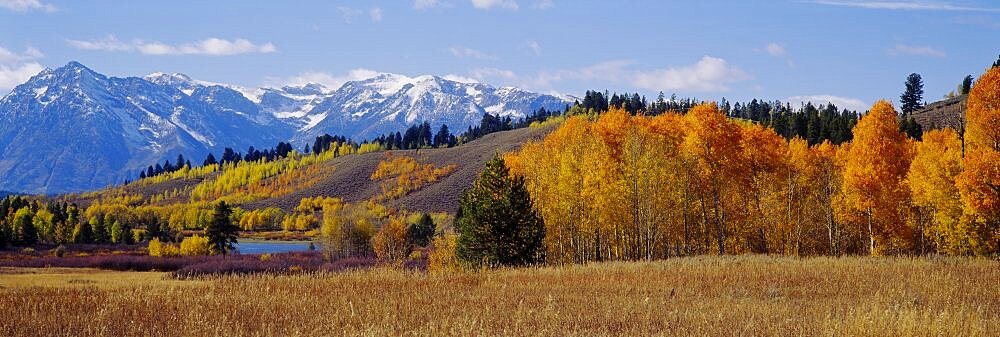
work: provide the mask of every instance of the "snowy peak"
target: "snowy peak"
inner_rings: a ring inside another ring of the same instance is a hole
[[[183,74],[160,72],[140,77],[107,77],[77,62],[70,62],[61,68],[43,70],[0,100],[0,180],[2,189],[33,193],[58,193],[93,189],[135,178],[138,170],[152,163],[174,158],[179,154],[192,158],[203,157],[210,152],[217,154],[225,147],[241,150],[251,146],[262,148],[272,146],[279,141],[292,141],[299,146],[322,134],[343,135],[360,141],[426,121],[437,127],[443,124],[454,130],[462,130],[479,123],[484,113],[523,117],[543,107],[549,110],[560,110],[567,102],[555,96],[533,93],[514,88],[495,88],[485,84],[430,75],[412,77],[382,72],[366,79],[347,82],[335,90],[316,83],[256,89],[198,80]]]

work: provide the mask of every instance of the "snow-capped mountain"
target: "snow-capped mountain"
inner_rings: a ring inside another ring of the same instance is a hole
[[[318,103],[303,115],[308,121],[297,133],[297,137],[303,139],[332,130],[357,139],[371,138],[384,133],[399,131],[409,126],[426,121],[434,125],[446,124],[453,130],[464,130],[469,126],[477,124],[485,113],[520,118],[542,107],[551,110],[562,109],[568,102],[555,96],[533,93],[511,87],[495,88],[485,84],[460,82],[433,76],[408,77],[394,74],[383,74],[369,79],[348,82]]]
[[[241,151],[249,147],[271,147],[279,141],[293,141],[296,148],[325,133],[350,137],[357,140],[370,139],[382,133],[400,131],[413,124],[428,121],[435,127],[445,123],[453,130],[461,130],[478,123],[484,113],[521,117],[541,107],[552,110],[563,108],[567,101],[558,97],[533,93],[514,88],[495,88],[485,84],[452,81],[436,76],[410,77],[392,74],[382,74],[366,80],[348,82],[335,90],[316,84],[256,89],[195,80],[182,74],[155,73],[144,77],[117,78],[104,76],[75,61],[60,68],[44,70],[0,99],[0,189],[34,193],[59,193],[93,189],[135,178],[139,170],[153,163],[175,158],[180,153],[193,162],[212,152],[218,155],[225,146]]]

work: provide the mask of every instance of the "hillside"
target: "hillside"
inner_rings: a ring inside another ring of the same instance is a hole
[[[913,117],[921,126],[925,130],[944,128],[949,127],[957,130],[960,129],[961,117],[964,113],[965,107],[967,100],[967,95],[963,95],[928,104],[923,108],[912,113]]]
[[[389,156],[400,157],[412,157],[422,164],[430,164],[436,167],[456,165],[456,170],[434,182],[396,199],[383,202],[388,206],[399,206],[410,211],[435,212],[455,212],[462,191],[473,183],[482,167],[494,154],[514,150],[527,141],[541,138],[555,127],[550,126],[538,128],[524,128],[489,134],[477,140],[451,148],[444,148],[379,152],[341,156],[309,166],[307,172],[317,172],[316,176],[304,177],[312,182],[307,186],[276,197],[270,197],[243,203],[237,202],[236,206],[247,210],[277,207],[289,213],[299,204],[301,199],[320,196],[341,198],[351,203],[372,199],[381,193],[380,182],[370,179],[377,166]],[[87,208],[97,200],[107,200],[122,196],[132,196],[145,201],[173,191],[187,191],[161,201],[150,202],[161,206],[189,202],[191,190],[201,183],[218,177],[221,173],[215,172],[200,177],[172,179],[149,184],[141,181],[128,185],[86,193],[64,195],[56,198]],[[279,175],[263,179],[258,185],[265,186],[283,177]]]
[[[242,152],[252,146],[259,149],[272,146],[279,141],[293,142],[297,149],[324,134],[345,136],[359,142],[425,122],[436,130],[443,125],[458,133],[477,124],[486,113],[514,118],[525,117],[541,108],[552,110],[563,109],[571,98],[535,93],[511,87],[496,87],[472,81],[455,81],[432,75],[412,77],[383,73],[365,80],[348,81],[339,88],[329,88],[316,84],[255,89],[197,80],[182,74],[155,73],[144,77],[116,77],[104,75],[78,62],[70,62],[63,67],[43,70],[0,99],[0,189],[36,194],[54,194],[92,190],[138,178],[139,172],[149,165],[175,159],[180,155],[198,163],[210,153],[218,156],[226,147]]]

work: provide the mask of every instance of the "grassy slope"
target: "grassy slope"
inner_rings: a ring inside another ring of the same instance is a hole
[[[542,138],[556,127],[550,126],[539,128],[525,128],[490,134],[469,143],[452,148],[391,151],[394,155],[414,156],[420,163],[432,163],[436,168],[454,164],[458,167],[456,171],[434,183],[401,198],[386,203],[400,206],[411,211],[444,212],[455,212],[462,191],[472,184],[485,164],[494,154],[515,150],[528,141]],[[339,197],[351,203],[367,200],[381,193],[380,182],[373,182],[370,178],[380,161],[386,158],[386,152],[343,156],[318,164],[325,166],[319,172],[332,172],[322,177],[317,184],[280,197],[254,201],[238,206],[248,210],[274,206],[290,212],[304,197],[326,196]],[[205,179],[210,179],[220,173],[216,172],[202,178],[170,180],[154,184],[133,184],[114,188],[115,193],[107,193],[112,190],[103,190],[95,195],[140,194],[146,199],[163,192],[193,187]],[[63,200],[85,207],[90,205],[97,196],[70,195]],[[164,203],[184,202],[189,199],[186,193]]]
[[[66,276],[65,287],[47,288],[0,287],[0,331],[0,335],[148,335],[152,336],[203,335],[436,335],[704,335],[708,336],[763,335],[895,336],[906,335],[981,336],[1000,332],[1000,286],[1000,266],[996,260],[905,258],[810,258],[751,256],[675,258],[656,262],[611,263],[492,271],[438,276],[384,269],[332,274],[309,274],[290,276],[252,276],[213,278],[197,282],[139,279],[130,284],[89,287],[70,286],[69,280],[83,276]],[[109,272],[107,279],[124,274]]]
[[[554,128],[534,128],[526,128],[491,134],[467,144],[452,148],[391,151],[394,155],[402,155],[414,157],[421,163],[433,163],[437,168],[456,163],[458,170],[434,183],[388,204],[399,205],[411,211],[444,212],[455,212],[461,192],[477,178],[481,169],[494,153],[512,151],[528,140],[539,139]],[[318,165],[331,165],[336,167],[316,185],[276,198],[261,200],[241,205],[244,209],[254,209],[274,206],[290,212],[304,197],[327,196],[340,197],[349,202],[357,202],[369,199],[381,193],[379,182],[370,181],[370,177],[378,165],[386,156],[385,152],[340,157]]]

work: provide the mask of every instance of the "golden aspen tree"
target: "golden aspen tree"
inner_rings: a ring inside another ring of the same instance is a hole
[[[731,164],[739,161],[740,132],[739,126],[728,120],[718,109],[715,103],[695,105],[685,116],[688,129],[685,136],[684,149],[685,154],[692,163],[696,189],[698,195],[703,221],[704,233],[713,232],[718,254],[725,254],[728,235],[727,224],[731,215],[727,210],[726,190],[732,178],[739,173]]]
[[[843,238],[843,230],[836,217],[836,209],[837,197],[840,193],[842,185],[843,162],[842,157],[849,145],[836,146],[828,141],[821,143],[810,148],[814,155],[814,165],[815,175],[811,184],[815,189],[815,205],[821,218],[819,222],[823,224],[827,233],[828,253],[832,255],[839,255],[843,253],[841,242]]]
[[[741,127],[741,164],[738,170],[742,173],[737,175],[738,187],[735,191],[739,193],[744,210],[742,234],[750,251],[764,254],[780,250],[782,240],[775,240],[774,231],[778,222],[784,220],[781,211],[784,199],[781,195],[785,193],[784,184],[787,173],[785,158],[787,142],[772,130],[756,124]]]
[[[969,227],[971,250],[979,255],[1000,254],[1000,67],[993,67],[980,77],[969,94],[966,116],[966,121],[964,171],[957,180],[964,209],[963,223]]]
[[[936,244],[938,251],[948,254],[964,254],[968,246],[967,235],[959,223],[962,213],[962,206],[958,189],[955,182],[957,177],[962,171],[961,142],[956,132],[950,128],[945,130],[932,130],[923,134],[922,141],[916,145],[916,153],[908,174],[907,181],[911,192],[914,205],[925,209],[930,213],[929,224],[924,231]]]
[[[644,159],[656,165],[651,171],[657,181],[650,186],[651,194],[647,196],[652,206],[656,212],[651,221],[658,223],[657,235],[662,236],[661,249],[663,256],[669,256],[671,245],[676,256],[682,254],[681,248],[685,248],[687,231],[685,206],[685,193],[687,182],[681,155],[684,132],[683,118],[679,115],[672,113],[666,113],[654,117],[641,119],[642,123],[642,131],[650,134],[649,157]]]
[[[868,237],[868,252],[872,255],[880,255],[895,249],[908,249],[912,236],[912,230],[905,220],[905,208],[908,204],[908,191],[904,184],[904,180],[909,167],[911,152],[909,139],[899,131],[898,115],[891,103],[881,100],[874,104],[870,111],[860,120],[853,130],[854,140],[849,151],[844,173],[844,191],[849,211],[858,213],[864,221]]]
[[[786,155],[787,165],[787,173],[785,177],[785,204],[783,208],[785,212],[783,221],[778,222],[779,226],[776,234],[785,239],[785,252],[790,252],[797,255],[801,255],[804,229],[812,219],[809,215],[810,211],[818,209],[817,194],[815,183],[818,171],[816,155],[809,147],[808,142],[801,138],[797,137],[788,142]]]

